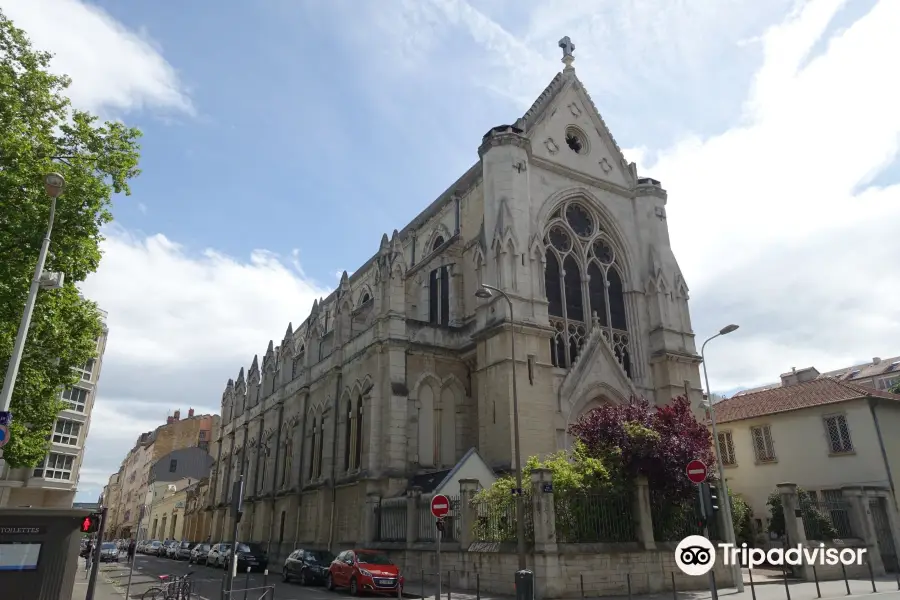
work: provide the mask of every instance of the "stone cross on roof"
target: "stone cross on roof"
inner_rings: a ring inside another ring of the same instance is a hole
[[[571,69],[574,61],[574,57],[573,53],[575,49],[575,46],[569,37],[565,36],[559,41],[558,45],[563,51],[562,62],[566,65],[566,69]]]

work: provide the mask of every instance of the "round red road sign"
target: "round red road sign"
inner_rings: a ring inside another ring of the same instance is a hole
[[[436,495],[432,498],[430,506],[432,515],[436,518],[442,518],[448,515],[450,511],[450,502],[449,498],[443,495]]]
[[[686,470],[687,477],[692,483],[699,484],[706,480],[708,473],[707,466],[701,460],[693,460],[688,463]]]

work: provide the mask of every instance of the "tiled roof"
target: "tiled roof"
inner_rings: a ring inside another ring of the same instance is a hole
[[[865,398],[876,398],[900,401],[900,395],[883,392],[868,387],[831,378],[822,378],[785,387],[778,387],[734,396],[715,404],[716,418],[717,423],[722,423],[741,420],[816,406],[836,403]]]

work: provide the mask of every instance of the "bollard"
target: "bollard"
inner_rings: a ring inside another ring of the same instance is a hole
[[[675,581],[675,575],[674,571],[670,573],[671,577],[672,587],[673,600],[677,600],[677,591]]]
[[[841,567],[847,593],[848,596],[851,595],[851,592],[845,566],[842,561],[841,563]]]
[[[425,596],[425,573],[423,569],[421,572],[421,577],[420,581],[421,587],[421,592],[420,597],[424,600]]]
[[[580,574],[580,582],[581,598],[585,598],[585,594],[584,583],[583,574]]]
[[[264,568],[263,579],[263,587],[267,589],[268,585],[267,582],[269,573],[268,568],[266,568],[265,570]]]
[[[877,593],[876,584],[874,577],[874,574],[871,562],[867,558],[866,562],[870,576],[870,579],[872,587],[872,594]]]
[[[632,598],[632,586],[631,575],[629,572],[626,576],[627,587],[628,595],[628,599],[631,600]]]
[[[248,600],[248,590],[250,587],[250,567],[248,566],[246,570],[244,595],[243,600]]]
[[[788,582],[787,575],[787,571],[786,566],[782,563],[783,580],[786,593],[787,600],[791,600],[791,595]]]
[[[476,600],[481,600],[480,597],[480,573],[476,573]]]
[[[452,571],[448,571],[447,574],[447,600],[451,600],[451,591],[450,587],[451,575]]]
[[[748,572],[750,580],[750,586],[751,590],[752,600],[757,600],[755,592],[755,587],[752,572],[752,567],[748,568]]]
[[[822,598],[819,582],[817,575],[817,571],[815,565],[816,564],[812,564],[812,567],[814,578],[817,594],[817,598]]]

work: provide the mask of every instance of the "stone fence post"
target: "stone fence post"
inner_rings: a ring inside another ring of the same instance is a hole
[[[536,553],[557,553],[556,526],[556,514],[553,490],[553,477],[550,469],[538,468],[531,471],[531,491],[532,505],[523,507],[525,511],[531,510],[532,514],[534,530],[534,548]]]
[[[479,483],[478,479],[460,479],[460,504],[459,511],[460,527],[459,542],[461,551],[467,551],[473,540],[473,529],[477,521],[477,510],[472,504],[472,500],[478,491]]]
[[[406,540],[407,546],[414,544],[418,539],[418,527],[419,523],[418,512],[418,506],[422,493],[422,488],[417,486],[410,489],[407,493],[407,511]]]
[[[648,479],[644,476],[638,476],[635,482],[636,483],[634,494],[632,510],[635,523],[637,540],[641,543],[646,550],[655,550],[656,548],[653,526],[653,520],[650,501],[650,497]]]
[[[379,494],[375,493],[368,493],[366,499],[366,511],[364,517],[364,541],[368,544],[378,540],[380,532],[379,516],[377,512],[380,506],[381,498]]]
[[[785,532],[789,546],[794,547],[800,544],[806,546],[807,540],[796,484],[790,482],[777,484],[777,489],[781,499],[785,524]],[[806,564],[794,567],[794,574],[801,579],[809,580],[809,568]]]
[[[864,490],[858,487],[854,488],[844,487],[841,492],[849,507],[849,511],[852,533],[863,540],[867,549],[866,554],[875,575],[883,575],[885,570],[878,542],[868,496]]]

